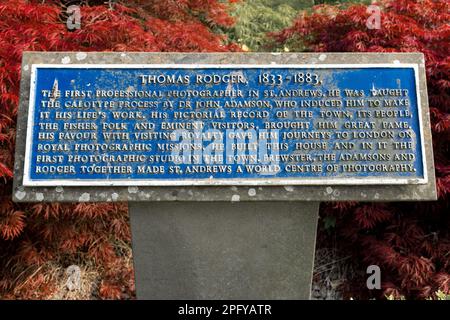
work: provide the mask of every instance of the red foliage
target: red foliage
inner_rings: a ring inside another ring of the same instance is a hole
[[[80,260],[93,261],[99,270],[103,270],[103,281],[98,291],[101,298],[125,298],[133,295],[134,287],[132,271],[117,250],[116,242],[131,243],[126,204],[49,204],[19,205],[11,202],[13,157],[15,142],[15,124],[17,112],[22,51],[222,51],[237,50],[237,46],[226,43],[225,37],[210,31],[217,26],[227,27],[233,22],[225,12],[226,3],[218,0],[128,1],[110,8],[101,1],[95,6],[81,5],[81,30],[67,31],[64,5],[59,1],[0,0],[0,297],[47,298],[55,289],[46,277],[37,271],[52,259],[67,266]],[[71,4],[77,1],[64,1]]]
[[[450,47],[450,2],[443,0],[390,0],[381,2],[381,29],[367,29],[366,22],[369,16],[366,6],[354,5],[344,9],[333,6],[316,6],[311,14],[302,14],[292,26],[278,33],[272,34],[277,43],[288,46],[296,45],[300,48],[311,51],[348,52],[356,51],[369,52],[423,52],[425,56],[432,128],[435,161],[439,199],[438,203],[368,204],[325,204],[321,215],[338,215],[337,224],[337,232],[342,236],[340,246],[347,246],[353,253],[353,257],[360,257],[361,265],[377,264],[381,267],[383,284],[382,295],[405,295],[411,298],[424,298],[439,289],[449,294],[450,264],[450,99],[449,93],[450,57],[448,54]],[[348,295],[363,297],[374,295],[364,288],[365,280],[353,285]]]

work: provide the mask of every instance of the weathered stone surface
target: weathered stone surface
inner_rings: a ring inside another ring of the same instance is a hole
[[[436,200],[436,192],[428,103],[423,55],[415,53],[391,53],[387,54],[373,53],[358,54],[354,53],[282,53],[216,53],[212,54],[196,53],[82,53],[73,52],[49,53],[30,52],[24,54],[22,66],[22,77],[17,136],[15,172],[13,199],[18,202],[87,201],[244,201],[341,201],[349,200],[378,201]],[[418,63],[420,71],[419,78],[424,142],[428,180],[427,184],[347,186],[342,185],[302,186],[258,186],[170,187],[113,187],[109,186],[95,187],[27,187],[23,186],[23,173],[29,99],[31,65],[37,63],[60,64],[139,64],[186,63],[269,64],[326,64],[405,63]]]
[[[137,295],[138,299],[309,299],[310,295],[319,203],[315,202],[257,202],[253,203],[189,202],[180,203],[172,202],[159,202],[149,206],[144,203],[130,203],[130,215],[133,234],[133,255],[135,270]]]

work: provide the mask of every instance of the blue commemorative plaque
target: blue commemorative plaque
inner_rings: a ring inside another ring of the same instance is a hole
[[[32,69],[23,186],[127,186],[206,185],[298,185],[427,184],[417,64],[346,65],[342,64],[300,65],[206,65],[193,64],[129,65],[65,65],[33,64]]]

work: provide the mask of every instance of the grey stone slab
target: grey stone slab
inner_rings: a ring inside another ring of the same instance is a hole
[[[315,202],[259,202],[255,203],[205,202],[161,202],[150,205],[135,202],[129,204],[133,241],[133,255],[138,299],[309,299],[310,295],[319,204]]]
[[[123,201],[230,201],[234,200],[245,201],[345,201],[349,200],[364,201],[391,201],[436,200],[436,191],[430,123],[424,60],[422,53],[253,53],[123,53],[27,52],[23,55],[21,89],[17,133],[16,155],[14,171],[13,200],[19,202]],[[314,64],[417,63],[419,67],[420,94],[424,142],[428,180],[428,184],[346,186],[342,185],[288,186],[271,186],[249,187],[245,186],[183,187],[111,187],[107,186],[97,187],[27,187],[23,185],[23,175],[29,99],[31,65],[40,63],[57,64],[131,64],[192,63],[263,64]]]

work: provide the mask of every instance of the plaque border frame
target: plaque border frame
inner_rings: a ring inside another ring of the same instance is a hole
[[[398,53],[359,53],[345,52],[341,53],[325,52],[309,53],[291,52],[287,53],[271,52],[253,53],[249,52],[237,53],[224,53],[124,52],[24,52],[22,57],[20,92],[20,98],[16,131],[16,146],[12,197],[14,202],[106,202],[131,201],[135,202],[170,201],[212,201],[216,202],[259,201],[344,201],[383,202],[387,201],[432,201],[437,199],[437,193],[433,155],[424,55],[420,52]],[[369,185],[312,185],[222,186],[100,186],[24,186],[23,180],[30,87],[31,68],[32,64],[63,64],[67,66],[74,64],[143,64],[148,64],[257,64],[269,64],[273,66],[279,64],[319,65],[324,64],[389,64],[404,63],[418,64],[420,93],[422,124],[422,133],[425,144],[426,171],[429,181],[425,184]]]

